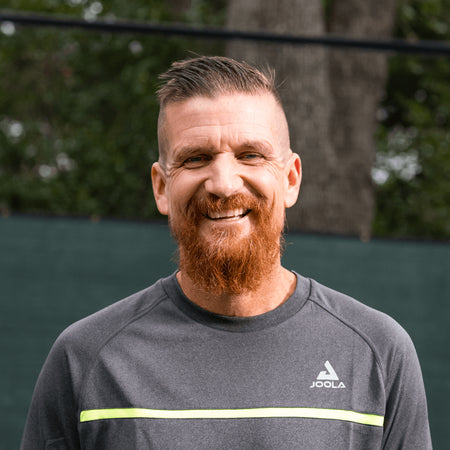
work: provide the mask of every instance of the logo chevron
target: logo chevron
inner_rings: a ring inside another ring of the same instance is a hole
[[[317,380],[332,380],[336,381],[340,379],[339,378],[336,373],[334,369],[328,360],[325,363],[325,367],[328,371],[321,371],[317,377]]]

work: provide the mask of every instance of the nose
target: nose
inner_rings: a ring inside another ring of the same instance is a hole
[[[204,185],[207,192],[221,198],[226,198],[240,191],[244,183],[241,175],[239,171],[239,166],[233,155],[223,154],[216,157],[209,167],[209,173]]]

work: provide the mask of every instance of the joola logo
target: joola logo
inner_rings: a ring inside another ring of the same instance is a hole
[[[325,388],[340,389],[346,387],[344,383],[340,381],[334,369],[328,360],[325,363],[326,371],[321,371],[317,377],[317,378],[312,384],[309,388]]]

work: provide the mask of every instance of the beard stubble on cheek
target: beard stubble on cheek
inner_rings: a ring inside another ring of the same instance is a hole
[[[274,266],[279,263],[283,240],[282,232],[284,225],[284,218],[276,217],[276,212],[268,202],[250,195],[237,194],[225,199],[210,196],[200,199],[192,198],[187,206],[185,216],[170,220],[171,231],[179,245],[179,268],[188,275],[195,285],[209,292],[219,295],[225,292],[232,294],[239,294],[256,289],[269,274]],[[250,210],[249,214],[254,224],[253,229],[248,235],[241,236],[238,226],[215,226],[214,221],[210,223],[208,236],[204,238],[200,237],[199,226],[203,220],[212,220],[206,217],[208,213],[241,209]]]

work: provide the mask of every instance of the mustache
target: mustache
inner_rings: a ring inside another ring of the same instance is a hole
[[[186,213],[188,220],[198,221],[203,217],[207,216],[212,213],[218,213],[226,211],[241,209],[258,213],[265,209],[265,202],[259,197],[247,194],[235,194],[229,197],[222,198],[209,194],[205,196],[192,198],[188,203],[186,209]]]

